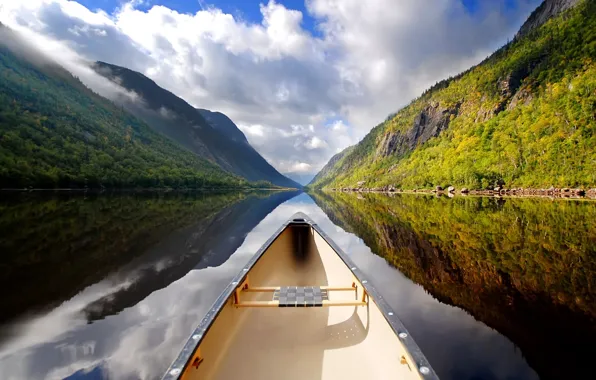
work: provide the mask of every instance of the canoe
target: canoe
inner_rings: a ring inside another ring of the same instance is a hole
[[[241,379],[246,380],[293,379],[438,379],[436,374],[396,314],[383,299],[365,274],[357,268],[346,254],[305,214],[299,212],[282,225],[232,280],[191,335],[179,355],[162,378],[167,380],[178,379]]]

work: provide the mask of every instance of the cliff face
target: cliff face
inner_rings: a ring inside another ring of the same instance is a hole
[[[582,0],[545,0],[531,15],[528,19],[522,26],[516,36],[516,38],[520,38],[541,26],[550,19],[560,14],[560,13],[577,5]]]
[[[376,154],[377,157],[386,157],[394,155],[401,156],[414,149],[419,145],[423,144],[433,137],[437,137],[443,130],[447,129],[452,118],[457,115],[460,105],[458,104],[451,108],[443,107],[438,103],[434,102],[427,106],[416,116],[412,125],[406,132],[395,131],[391,131],[384,135],[380,141]]]
[[[308,186],[315,188],[331,188],[352,187],[364,180],[368,187],[427,188],[451,185],[476,189],[492,188],[496,182],[509,187],[594,187],[596,183],[596,163],[593,159],[596,147],[596,121],[593,104],[596,98],[593,88],[596,71],[596,34],[596,2],[592,0],[546,0],[529,18],[514,41],[500,49],[480,64],[457,76],[439,83],[372,130],[360,143],[332,159]]]

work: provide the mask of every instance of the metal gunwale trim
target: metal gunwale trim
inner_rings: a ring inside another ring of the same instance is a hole
[[[382,297],[370,281],[362,279],[362,273],[345,252],[309,217],[300,212],[295,214],[285,222],[278,229],[259,249],[249,261],[231,281],[216,300],[198,326],[191,334],[178,356],[169,367],[161,380],[168,380],[179,379],[190,362],[196,350],[200,345],[206,333],[222,310],[225,303],[232,295],[237,285],[242,282],[248,273],[269,247],[289,225],[307,223],[325,240],[348,267],[355,277],[359,280],[366,291],[378,307],[396,335],[404,332],[408,336],[399,339],[416,362],[418,373],[421,367],[426,367],[431,371],[427,374],[420,374],[426,379],[439,379],[434,370],[424,355],[392,308]],[[176,374],[170,373],[176,369],[181,370]],[[299,222],[292,221],[298,218],[304,219]],[[193,338],[198,335],[199,339]]]
[[[401,333],[406,333],[407,337],[399,339],[403,344],[416,363],[418,372],[420,373],[420,368],[425,367],[429,369],[429,373],[420,375],[425,379],[432,379],[439,380],[438,376],[415,341],[413,339],[408,331],[389,304],[383,298],[372,283],[368,280],[363,279],[363,274],[350,258],[317,224],[308,217],[306,217],[307,222],[310,223],[313,228],[333,249],[361,283],[364,288],[380,310],[397,337]]]
[[[202,320],[192,333],[177,357],[167,370],[161,380],[168,380],[179,379],[190,362],[197,348],[199,347],[207,332],[222,310],[225,303],[232,295],[238,284],[242,282],[252,268],[270,246],[288,226],[293,223],[291,218],[284,223],[278,229],[259,249],[248,262],[230,282],[213,304]],[[170,372],[175,369],[180,369],[181,371],[175,375]],[[194,339],[191,337],[199,335],[200,339]]]

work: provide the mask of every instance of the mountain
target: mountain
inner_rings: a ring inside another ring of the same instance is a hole
[[[579,0],[544,0],[541,4],[529,17],[525,23],[522,26],[516,36],[516,38],[521,38],[541,26],[551,18],[555,17],[562,12],[575,6],[581,1]]]
[[[330,188],[352,186],[361,181],[366,181],[366,187],[380,187],[390,185],[405,188],[423,188],[452,185],[479,189],[498,185],[510,187],[591,186],[596,185],[596,92],[596,1],[549,0],[543,3],[529,18],[516,38],[480,64],[457,76],[436,84],[407,106],[373,129],[362,141],[328,165],[309,186],[316,188]]]
[[[214,112],[209,110],[196,108],[203,118],[215,129],[219,131],[230,139],[236,142],[242,143],[249,144],[244,134],[235,124],[229,117],[224,114],[220,112]]]
[[[310,182],[311,183],[315,184],[323,182],[327,178],[332,178],[340,173],[335,172],[337,166],[339,167],[338,163],[355,148],[353,146],[347,148],[340,152],[334,155],[329,161],[316,175]]]
[[[44,188],[75,187],[247,187],[248,182],[189,152],[153,130],[142,121],[91,91],[69,72],[30,46],[15,32],[4,26],[0,26],[0,188],[40,187]]]
[[[126,68],[97,61],[93,66],[96,72],[139,96],[141,100],[133,100],[126,96],[120,96],[114,100],[136,116],[142,119],[155,129],[200,156],[218,165],[223,169],[252,181],[265,180],[279,186],[294,188],[302,188],[299,184],[285,177],[269,164],[257,151],[252,148],[242,133],[230,119],[223,114],[195,108],[174,94],[160,87],[153,81],[144,75]]]
[[[306,185],[311,182],[315,175],[311,174],[307,174],[296,172],[291,172],[289,173],[283,173],[285,176],[303,185]]]

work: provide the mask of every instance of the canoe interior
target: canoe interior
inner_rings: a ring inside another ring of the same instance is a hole
[[[250,270],[239,287],[259,288],[280,286],[349,288],[355,286],[353,291],[328,291],[330,303],[366,301],[366,306],[301,307],[236,307],[235,302],[261,304],[272,301],[272,292],[237,291],[237,298],[232,294],[221,309],[181,374],[181,379],[241,379],[245,380],[284,379],[422,379],[416,364],[372,298],[365,294],[361,283],[328,243],[309,224],[299,225],[289,224],[266,250]]]

